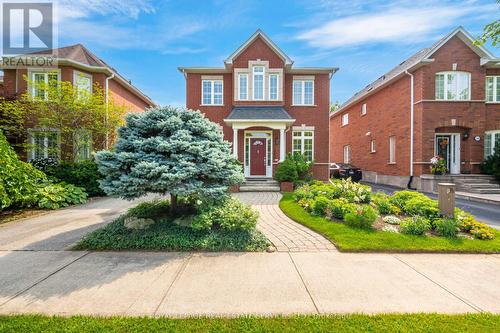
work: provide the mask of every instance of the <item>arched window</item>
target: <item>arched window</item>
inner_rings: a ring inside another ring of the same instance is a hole
[[[466,72],[454,71],[448,72],[440,72],[436,73],[435,86],[435,96],[436,100],[470,100],[470,73]]]

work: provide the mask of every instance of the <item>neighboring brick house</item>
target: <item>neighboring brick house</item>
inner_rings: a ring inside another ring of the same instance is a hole
[[[293,61],[270,40],[261,30],[257,30],[250,38],[225,60],[224,67],[184,67],[178,68],[186,77],[186,106],[190,109],[199,110],[205,114],[207,118],[221,125],[225,139],[233,143],[233,155],[243,163],[246,178],[269,178],[273,176],[277,165],[283,160],[288,152],[301,152],[310,160],[314,161],[313,170],[314,178],[328,179],[329,157],[328,145],[329,135],[328,123],[330,95],[330,80],[337,68],[301,68],[293,66]]]
[[[430,173],[430,159],[437,154],[443,157],[451,174],[480,173],[479,166],[485,156],[492,154],[494,147],[500,145],[500,60],[484,48],[473,44],[473,38],[460,26],[431,47],[421,50],[372,83],[356,94],[330,116],[331,137],[330,144],[331,162],[349,162],[363,169],[363,178],[371,182],[422,188],[422,175]]]
[[[28,91],[35,96],[43,97],[43,91],[37,91],[36,85],[29,87],[29,82],[48,82],[52,79],[69,82],[80,90],[92,91],[97,84],[102,89],[106,99],[112,99],[116,105],[124,106],[128,112],[141,112],[154,105],[153,101],[123,77],[113,68],[100,59],[81,44],[77,44],[41,53],[32,53],[22,56],[22,60],[51,54],[56,58],[55,66],[47,67],[36,67],[32,66],[14,67],[4,65],[0,66],[3,71],[3,78],[0,98],[15,99]],[[50,150],[46,147],[62,146],[57,129],[48,130],[37,128],[27,128],[27,135],[32,147],[27,153],[26,159],[46,157],[53,157],[55,149]],[[83,158],[89,158],[93,147],[86,143],[84,147],[75,150],[83,153]],[[74,150],[71,143],[62,144]],[[23,138],[14,138],[17,142],[22,142]],[[75,156],[81,160],[82,156]],[[84,142],[91,142],[90,139]]]

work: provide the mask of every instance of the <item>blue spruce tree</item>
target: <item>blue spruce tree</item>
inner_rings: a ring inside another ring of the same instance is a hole
[[[227,194],[227,188],[244,180],[241,165],[232,157],[230,143],[224,140],[218,125],[209,121],[201,112],[169,107],[157,107],[143,113],[127,115],[125,126],[118,129],[119,137],[113,151],[101,151],[96,154],[96,160],[100,171],[105,177],[101,182],[101,188],[109,195],[130,199],[140,197],[148,193],[171,194],[171,213],[176,214],[178,205],[178,199],[182,197],[186,198],[194,195],[215,200],[223,199]]]

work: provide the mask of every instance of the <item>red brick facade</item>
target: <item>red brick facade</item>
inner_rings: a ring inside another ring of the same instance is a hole
[[[484,140],[486,131],[500,129],[500,103],[485,103],[485,75],[500,75],[500,69],[493,69],[481,65],[481,57],[468,46],[462,39],[454,36],[432,54],[431,61],[410,71],[414,78],[414,142],[413,165],[414,177],[429,173],[430,160],[435,154],[435,135],[441,133],[459,133],[460,154],[459,173],[479,173],[479,164],[484,158]],[[341,109],[330,118],[331,135],[330,142],[330,154],[332,162],[342,162],[344,146],[351,145],[351,162],[362,169],[370,180],[391,183],[404,186],[410,174],[410,75],[403,73],[389,84]],[[453,70],[471,73],[470,100],[464,101],[441,101],[435,99],[436,89],[436,73]],[[389,163],[389,136],[396,136],[395,164]],[[341,126],[342,116],[349,113],[349,125]],[[376,152],[371,152],[370,140],[375,140]],[[366,116],[360,113],[363,103],[367,108]]]
[[[257,37],[239,54],[234,58],[230,66],[221,67],[219,72],[213,69],[208,73],[203,69],[189,68],[183,71],[186,77],[186,107],[190,109],[199,110],[205,114],[207,118],[221,125],[226,140],[233,142],[233,127],[225,121],[235,106],[282,106],[295,121],[287,127],[285,132],[286,140],[286,153],[292,152],[292,130],[294,126],[305,126],[314,128],[314,161],[313,172],[316,179],[328,179],[329,153],[328,149],[329,129],[328,125],[330,80],[332,72],[311,70],[309,73],[302,70],[299,75],[294,70],[291,65],[287,65],[282,57],[266,43],[262,37]],[[234,97],[235,89],[233,79],[236,75],[234,70],[250,68],[249,61],[268,61],[269,70],[282,70],[283,76],[283,97],[281,101],[239,101]],[[314,105],[308,106],[294,106],[292,102],[292,90],[293,78],[297,75],[314,77]],[[202,79],[204,75],[223,77],[223,106],[208,105],[201,105],[202,97]],[[250,127],[238,131],[238,159],[244,163],[245,147],[244,135],[245,131],[262,130],[272,130],[267,125],[263,124],[257,127]],[[275,128],[272,132],[273,173],[280,160],[280,131]]]

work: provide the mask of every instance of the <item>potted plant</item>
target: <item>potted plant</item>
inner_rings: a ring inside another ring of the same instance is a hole
[[[435,156],[430,160],[431,164],[430,169],[432,174],[437,175],[442,175],[446,173],[447,171],[446,165],[444,160],[442,157],[438,156]]]
[[[294,190],[294,186],[299,182],[309,180],[311,177],[310,170],[313,162],[307,161],[305,156],[299,153],[293,154],[289,153],[284,161],[278,165],[275,174],[275,178],[280,184],[280,188],[282,192],[291,192]]]

